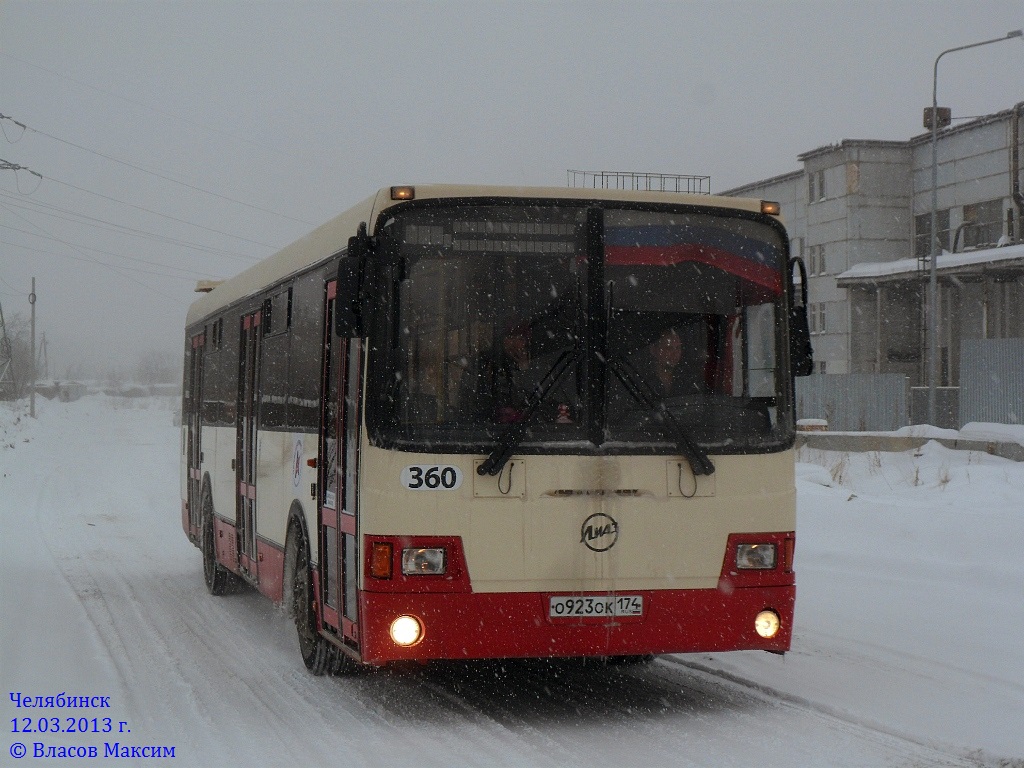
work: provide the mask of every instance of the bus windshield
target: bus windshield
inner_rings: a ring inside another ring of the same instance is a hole
[[[513,431],[520,453],[676,453],[681,434],[705,450],[728,453],[774,451],[793,440],[789,376],[784,348],[786,239],[782,228],[767,217],[727,210],[687,207],[628,208],[621,204],[522,204],[466,205],[435,202],[428,206],[406,205],[389,213],[378,230],[379,308],[370,357],[369,427],[375,443],[411,450],[488,452]]]

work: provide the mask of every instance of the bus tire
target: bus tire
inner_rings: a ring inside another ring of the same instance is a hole
[[[201,546],[203,561],[203,569],[204,579],[208,592],[213,595],[218,596],[225,594],[228,590],[232,582],[232,574],[216,560],[214,518],[212,500],[208,491],[208,487],[204,486],[202,501]]]
[[[328,640],[319,634],[314,607],[314,593],[308,546],[300,524],[293,522],[290,527],[286,552],[286,573],[291,575],[290,594],[291,598],[289,607],[295,623],[301,656],[308,670],[316,676],[337,671],[338,652]]]

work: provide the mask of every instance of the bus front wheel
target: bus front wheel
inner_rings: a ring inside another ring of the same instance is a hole
[[[229,588],[231,581],[231,573],[216,560],[214,521],[212,500],[208,492],[204,489],[202,500],[202,515],[201,546],[203,565],[204,580],[209,593],[216,596],[223,595]]]
[[[338,671],[341,659],[339,651],[318,632],[314,602],[314,593],[308,546],[300,525],[294,522],[289,530],[286,560],[287,573],[291,575],[291,594],[290,611],[294,619],[299,642],[300,653],[307,668],[316,676]]]

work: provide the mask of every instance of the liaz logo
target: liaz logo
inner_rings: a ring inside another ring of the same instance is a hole
[[[603,513],[597,513],[588,517],[581,526],[581,542],[591,550],[597,552],[603,552],[608,550],[616,543],[618,535],[618,523],[610,516]]]

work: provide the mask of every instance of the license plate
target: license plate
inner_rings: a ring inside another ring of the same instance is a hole
[[[554,618],[593,617],[608,616],[612,617],[641,616],[643,611],[643,595],[610,595],[608,596],[551,596],[549,604],[549,617]]]

